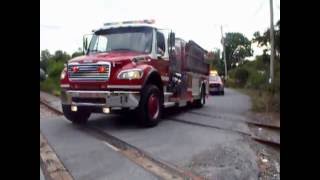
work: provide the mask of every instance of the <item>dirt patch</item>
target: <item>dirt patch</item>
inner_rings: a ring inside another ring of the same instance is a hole
[[[257,113],[251,112],[246,115],[251,119],[251,120],[258,123],[267,124],[280,128],[280,113]]]
[[[259,168],[259,180],[280,180],[280,148],[276,146],[272,146],[263,144],[250,140],[246,141],[249,143],[251,148],[255,151],[257,157],[256,160],[257,163]]]
[[[57,114],[53,112],[49,108],[44,105],[40,103],[40,119],[55,117],[57,116]]]
[[[257,179],[259,171],[255,159],[255,152],[253,152],[247,144],[240,140],[238,141],[226,144],[221,144],[213,148],[202,152],[193,157],[191,162],[186,167],[202,176],[203,176],[207,179],[230,180],[250,180]]]

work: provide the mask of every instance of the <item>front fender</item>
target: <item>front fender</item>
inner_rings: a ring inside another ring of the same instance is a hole
[[[153,84],[157,86],[162,93],[163,91],[163,82],[162,82],[160,73],[155,69],[155,68],[151,67],[145,70],[145,74],[144,79],[142,85],[142,90],[146,85],[150,84]]]

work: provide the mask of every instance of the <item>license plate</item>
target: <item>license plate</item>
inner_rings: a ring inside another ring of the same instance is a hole
[[[211,88],[210,90],[212,91],[216,91],[218,89],[216,88]]]

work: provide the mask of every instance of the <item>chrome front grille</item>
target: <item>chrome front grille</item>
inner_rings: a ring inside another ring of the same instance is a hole
[[[104,62],[106,63],[95,63],[75,64],[69,64],[68,67],[68,73],[70,81],[105,81],[109,79],[111,69],[110,68],[110,63]],[[98,70],[98,69],[101,66],[105,67],[106,71],[107,72],[101,73]],[[75,67],[75,66],[79,68],[77,72],[73,72],[73,67]]]

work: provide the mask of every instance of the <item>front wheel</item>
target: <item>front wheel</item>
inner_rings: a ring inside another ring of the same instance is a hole
[[[159,123],[162,111],[163,98],[162,97],[161,92],[157,86],[153,85],[148,85],[142,90],[140,103],[138,109],[138,115],[139,121],[143,126],[150,127],[156,126]]]
[[[89,117],[90,117],[91,113],[89,110],[81,107],[78,107],[78,110],[75,112],[71,111],[71,106],[69,105],[62,105],[62,109],[65,117],[73,123],[78,124],[85,124],[87,122]]]

